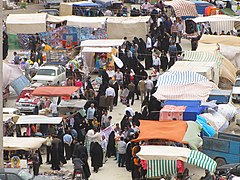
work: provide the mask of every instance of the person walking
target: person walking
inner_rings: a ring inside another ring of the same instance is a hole
[[[176,39],[178,34],[178,28],[176,20],[174,20],[174,22],[171,27],[171,30],[172,40],[175,44],[176,43]]]
[[[147,98],[149,99],[151,95],[152,90],[154,86],[152,79],[151,81],[151,76],[149,76],[148,80],[146,82],[146,86]]]
[[[20,58],[18,54],[17,53],[17,52],[12,53],[14,54],[14,64],[18,64],[16,65],[20,64]]]
[[[118,167],[124,167],[125,162],[126,150],[126,142],[124,141],[124,137],[121,137],[119,142],[118,143],[118,152],[119,154]]]
[[[115,96],[115,91],[112,87],[108,85],[108,87],[105,92],[106,99],[107,103],[107,109],[110,110],[111,113],[113,109],[113,100]]]
[[[184,27],[182,21],[183,20],[179,20],[178,24],[177,22],[178,35],[177,33],[178,39],[178,43],[181,43],[182,35],[183,35]]]
[[[50,133],[46,138],[46,142],[47,152],[47,158],[46,163],[50,163],[51,162],[50,158],[52,149],[52,141],[53,139]]]
[[[34,176],[38,176],[39,172],[40,163],[40,159],[38,150],[36,150],[32,158],[33,170]]]
[[[139,81],[138,86],[138,87],[140,91],[141,99],[141,103],[142,103],[146,95],[146,83],[144,79],[144,78],[143,76],[142,80]]]
[[[102,137],[101,145],[103,152],[103,163],[104,165],[107,160],[106,157],[107,148],[107,144],[108,144],[106,139],[104,135]]]
[[[129,92],[129,94],[127,98],[127,104],[129,104],[129,100],[131,99],[131,105],[135,104],[134,103],[134,97],[135,89],[135,85],[132,80],[128,86]]]
[[[93,121],[96,110],[93,103],[92,103],[88,109],[87,110],[87,117],[86,117],[88,121],[88,124],[92,124],[92,120]]]

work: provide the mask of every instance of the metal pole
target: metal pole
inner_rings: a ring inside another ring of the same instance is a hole
[[[3,76],[3,44],[3,35],[2,28],[3,22],[2,24],[3,18],[3,0],[0,0],[0,32],[0,86],[1,84],[0,91],[0,168],[3,168],[4,163],[3,156],[3,92],[2,88]]]

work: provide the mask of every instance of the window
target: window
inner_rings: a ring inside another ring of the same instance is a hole
[[[238,87],[240,86],[240,80],[238,80],[235,82],[235,86]]]
[[[59,76],[61,73],[61,72],[60,68],[58,68],[57,73]]]
[[[37,73],[37,75],[41,75],[52,76],[56,76],[56,71],[52,69],[39,69]]]
[[[21,180],[21,178],[15,174],[7,174],[7,179],[10,180]]]

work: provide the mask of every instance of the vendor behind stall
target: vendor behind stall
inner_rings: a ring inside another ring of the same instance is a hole
[[[100,57],[99,62],[98,60],[99,64],[99,75],[101,76],[104,70],[106,70],[106,58],[104,54],[101,54]]]

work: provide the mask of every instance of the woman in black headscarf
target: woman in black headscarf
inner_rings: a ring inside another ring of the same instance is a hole
[[[90,151],[91,161],[91,165],[94,169],[94,173],[95,172],[97,173],[99,169],[99,168],[103,166],[103,151],[101,145],[97,142],[92,142],[90,146]]]
[[[116,153],[115,142],[115,133],[116,132],[112,131],[109,136],[107,148],[107,151],[106,155],[109,159],[112,155],[116,157]]]
[[[138,50],[138,55],[139,53],[138,58],[141,62],[142,61],[144,60],[144,55],[146,52],[146,44],[141,37],[140,39],[139,37],[139,42],[138,47],[139,45]]]

